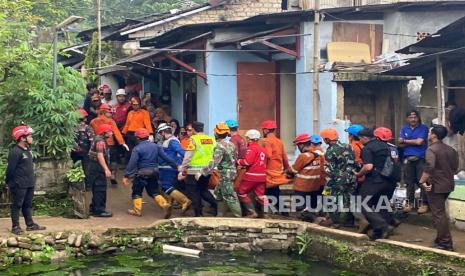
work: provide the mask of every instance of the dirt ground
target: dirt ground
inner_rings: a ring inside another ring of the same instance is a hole
[[[144,200],[142,217],[135,217],[127,214],[127,209],[131,207],[131,187],[119,184],[108,189],[108,195],[107,210],[113,212],[113,217],[109,218],[98,218],[92,217],[89,219],[71,219],[56,217],[35,217],[36,222],[47,227],[47,231],[84,230],[90,230],[103,231],[109,228],[127,228],[146,227],[150,225],[154,222],[163,218],[163,211],[155,203],[152,199],[145,195]],[[403,242],[426,246],[431,246],[436,234],[436,233],[428,217],[422,217],[423,223],[408,223],[409,218],[397,228],[390,239]],[[455,251],[465,253],[465,232],[452,229]],[[4,237],[10,235],[11,223],[10,218],[0,218],[0,236]],[[180,217],[180,210],[174,208],[172,217]],[[344,229],[348,231],[356,231],[353,229]],[[23,220],[21,222],[23,227],[25,228]],[[187,212],[186,216],[190,215]]]

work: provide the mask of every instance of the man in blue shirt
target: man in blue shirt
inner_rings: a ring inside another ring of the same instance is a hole
[[[150,133],[144,128],[136,129],[135,136],[139,142],[134,149],[126,169],[123,184],[128,186],[130,177],[134,176],[132,191],[133,209],[129,209],[128,213],[135,216],[142,216],[142,193],[145,188],[149,196],[153,198],[165,212],[165,219],[169,218],[171,214],[171,204],[167,201],[163,195],[159,194],[158,180],[159,180],[158,166],[161,159],[165,160],[168,165],[175,169],[178,167],[174,160],[167,156],[162,147],[149,141]]]
[[[425,192],[419,183],[425,162],[425,155],[427,147],[428,135],[429,130],[427,126],[421,123],[420,113],[414,109],[406,113],[406,119],[407,123],[403,126],[400,132],[399,142],[399,146],[403,148],[404,164],[404,176],[407,187],[407,196],[408,202],[403,211],[410,212],[415,205],[415,193],[416,187],[421,187],[421,201],[417,212],[420,214],[428,212],[428,206]]]

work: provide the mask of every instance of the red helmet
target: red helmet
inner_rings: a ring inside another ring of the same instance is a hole
[[[12,135],[15,140],[18,141],[21,137],[29,135],[33,133],[33,129],[28,126],[24,125],[22,125],[15,127],[12,131]]]
[[[79,108],[78,111],[82,116],[83,117],[87,117],[88,115],[88,113],[83,108]]]
[[[105,133],[112,132],[112,126],[108,124],[101,124],[97,129],[96,133],[97,135],[101,135]]]
[[[264,129],[277,129],[277,125],[276,121],[272,120],[266,120],[268,121],[264,121],[261,125],[261,128]]]
[[[100,111],[104,111],[111,112],[111,108],[108,104],[104,103],[100,105],[99,109]]]
[[[378,127],[380,128],[376,128],[374,132],[374,136],[381,140],[386,142],[391,140],[392,138],[392,132],[389,128],[383,127]]]
[[[140,128],[135,131],[135,135],[137,138],[144,139],[149,137],[150,135],[150,134],[147,129],[144,128]]]
[[[311,136],[307,134],[299,134],[301,135],[297,135],[294,141],[294,143],[298,145],[298,144],[307,143],[305,142],[310,142],[311,140]]]

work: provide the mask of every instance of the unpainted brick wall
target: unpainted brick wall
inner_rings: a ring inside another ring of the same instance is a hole
[[[192,24],[209,23],[227,21],[238,21],[261,14],[274,13],[281,12],[281,0],[232,0],[227,4],[198,13],[191,16],[148,29],[141,32],[142,33],[148,33],[153,34],[154,31],[158,35],[180,26],[185,25]]]

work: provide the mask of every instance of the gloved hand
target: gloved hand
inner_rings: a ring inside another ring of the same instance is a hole
[[[122,181],[122,182],[125,186],[129,185],[129,179],[130,178],[124,177]]]
[[[331,188],[325,187],[322,193],[322,195],[327,196],[331,195]]]
[[[126,149],[125,150],[129,152],[129,148],[127,144],[123,144],[122,147]]]
[[[180,172],[177,177],[179,181],[183,181],[186,177],[182,172]]]
[[[150,142],[154,142],[154,136],[152,135],[150,135],[148,139]]]
[[[199,180],[202,175],[202,174],[198,172],[199,173],[194,174],[196,175],[194,176],[197,181]]]
[[[315,150],[313,153],[317,154],[318,156],[322,156],[325,154],[323,152],[319,150]]]

